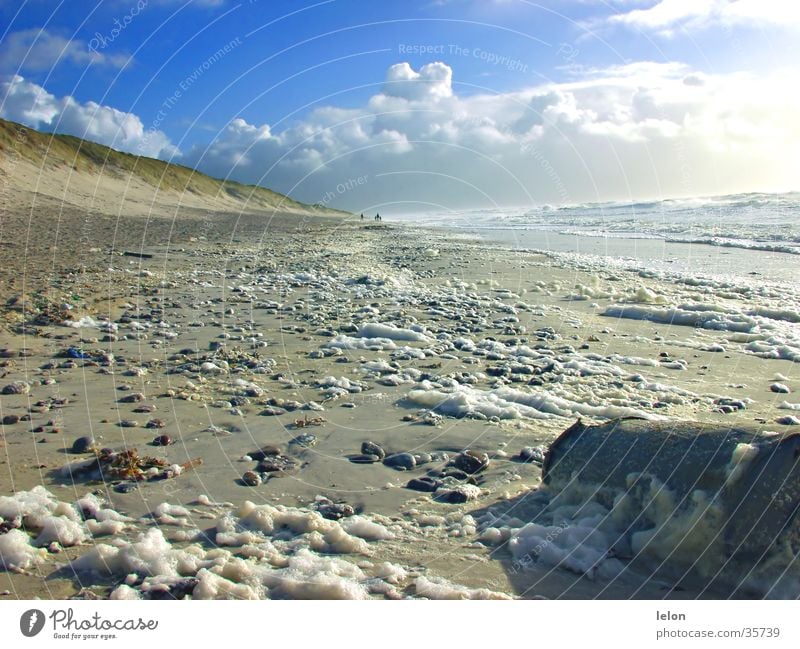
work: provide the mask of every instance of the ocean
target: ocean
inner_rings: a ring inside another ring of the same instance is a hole
[[[780,283],[796,283],[800,278],[800,192],[779,194],[750,193],[706,198],[672,199],[658,201],[589,203],[557,207],[549,205],[526,208],[503,208],[416,214],[400,217],[404,222],[450,229],[522,250],[537,250],[583,256],[602,257],[620,262],[637,263],[652,270],[754,281],[758,280]]]

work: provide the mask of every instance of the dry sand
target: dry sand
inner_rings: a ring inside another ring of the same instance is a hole
[[[724,422],[774,420],[776,400],[767,388],[778,366],[754,357],[686,348],[687,328],[605,318],[591,301],[565,298],[572,286],[593,284],[593,271],[561,267],[543,255],[513,252],[431,231],[414,230],[394,225],[292,214],[235,213],[163,206],[145,216],[97,214],[46,196],[16,192],[4,214],[0,251],[3,273],[2,382],[28,381],[30,393],[0,396],[0,415],[30,418],[1,428],[0,494],[7,495],[44,485],[64,502],[94,491],[109,500],[113,508],[134,518],[147,517],[160,502],[189,506],[203,493],[213,501],[310,507],[319,495],[348,505],[394,530],[394,539],[372,543],[370,561],[403,565],[414,578],[431,575],[468,587],[525,597],[694,597],[698,591],[633,574],[607,585],[560,570],[520,570],[505,549],[478,542],[481,517],[508,511],[525,521],[525,495],[539,487],[540,467],[515,458],[522,448],[544,446],[573,421],[576,413],[545,419],[441,418],[425,423],[427,408],[406,398],[421,381],[388,386],[372,362],[392,360],[391,350],[353,349],[329,357],[319,353],[334,337],[372,321],[421,326],[430,340],[459,324],[438,315],[442,286],[457,286],[486,305],[468,324],[473,337],[548,348],[557,353],[683,358],[687,368],[679,371],[652,364],[630,368],[649,380],[695,394],[697,398],[639,400],[646,413]],[[492,464],[479,476],[480,498],[453,505],[404,487],[410,478],[425,475],[436,462],[402,473],[379,463],[360,465],[347,460],[368,439],[393,452],[457,454],[467,448],[490,454]],[[204,463],[174,479],[144,483],[131,493],[117,493],[115,484],[66,478],[58,469],[84,456],[69,453],[74,440],[85,435],[112,449],[134,448],[178,464],[200,457]],[[71,571],[67,561],[90,550],[92,542],[51,553],[43,564],[21,572],[0,572],[0,588],[10,597],[66,598],[86,590],[105,597],[120,579],[91,579]],[[488,390],[497,380],[486,372],[498,358],[451,350],[446,354],[399,358],[389,374],[410,370],[427,374],[432,382],[466,377],[476,389]],[[297,462],[297,471],[255,487],[242,486],[240,477],[258,463],[241,458],[266,444],[277,445]],[[612,393],[620,377],[576,374],[534,387],[562,397],[565,380],[574,394]],[[182,527],[210,529],[220,511],[194,506]],[[117,334],[65,326],[59,320],[86,318],[119,324]],[[720,414],[713,402],[719,396],[755,399],[745,413]],[[354,390],[335,399],[319,384],[329,377],[354,381]],[[201,361],[228,360],[226,373],[199,371]],[[311,449],[289,443],[291,439],[309,431],[318,439]],[[123,402],[131,393],[141,393],[154,412],[136,413],[142,404]],[[275,400],[290,401],[287,413],[263,416]],[[157,448],[148,444],[159,434],[170,434],[176,444]],[[237,378],[259,387],[251,396],[232,403],[243,392]],[[435,348],[435,343],[394,341],[396,347]],[[413,578],[399,583],[398,594],[414,595]],[[708,345],[724,338],[724,332],[698,333]],[[130,537],[155,523],[146,518],[125,533]],[[532,377],[525,375],[508,384],[523,389]],[[299,426],[297,420],[323,418],[319,425]],[[67,358],[70,346],[89,357]],[[162,419],[162,429],[146,428],[151,419]],[[125,251],[153,255],[146,258],[123,255]],[[620,388],[620,403],[633,397]],[[311,401],[325,410],[308,410]]]

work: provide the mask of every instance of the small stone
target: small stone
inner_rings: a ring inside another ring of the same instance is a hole
[[[367,455],[373,455],[378,457],[378,459],[382,460],[386,457],[386,453],[382,447],[375,443],[370,441],[364,441],[361,446],[361,453]]]
[[[262,460],[256,468],[259,471],[265,473],[271,473],[279,475],[285,474],[297,468],[296,462],[290,457],[283,455],[278,455],[276,456],[270,456]]]
[[[268,457],[281,455],[281,450],[277,446],[271,445],[267,445],[262,447],[258,450],[247,454],[255,461],[261,461]]]
[[[427,476],[425,476],[418,478],[414,478],[407,483],[407,488],[418,491],[425,492],[435,492],[441,485],[440,481]]]
[[[258,486],[262,484],[262,479],[260,475],[254,471],[246,471],[242,476],[241,480],[244,485],[254,487]]]
[[[168,446],[173,444],[174,440],[168,435],[164,434],[156,437],[152,440],[152,446]]]
[[[545,455],[545,448],[540,446],[536,447],[524,447],[519,454],[519,459],[523,462],[532,462],[540,465],[544,463]]]
[[[76,439],[73,443],[71,450],[72,453],[79,454],[87,453],[95,447],[95,443],[94,439],[88,436],[84,436]]]
[[[2,390],[2,394],[6,395],[10,395],[27,394],[30,392],[30,386],[27,382],[21,381],[15,381],[5,386]]]
[[[119,399],[119,403],[134,403],[146,400],[145,399],[145,395],[142,393],[131,393]]]
[[[481,493],[480,488],[474,485],[465,484],[457,486],[450,490],[440,493],[439,499],[450,504],[462,504],[477,499]]]
[[[416,461],[413,455],[409,453],[397,453],[385,457],[383,461],[383,465],[391,467],[397,470],[409,470],[414,469],[416,465]]]
[[[125,428],[134,428],[139,426],[139,423],[135,420],[129,420],[125,419],[127,420],[122,420],[119,422],[119,426]]]
[[[146,428],[151,429],[160,429],[166,427],[166,423],[160,419],[151,419],[146,423]]]
[[[414,454],[415,461],[417,466],[423,465],[432,462],[432,456],[427,453],[420,453],[418,454]]]
[[[784,384],[778,383],[774,383],[770,385],[770,390],[774,393],[784,394],[788,394],[791,392],[788,386]]]
[[[487,454],[469,450],[467,450],[457,456],[453,461],[453,465],[457,468],[469,474],[477,473],[486,469],[489,465],[490,461]]]
[[[353,516],[355,512],[354,508],[350,505],[343,503],[324,503],[317,507],[317,511],[325,518],[329,520],[339,520],[343,518]]]
[[[141,404],[132,410],[132,412],[140,414],[144,414],[151,413],[157,410],[156,406],[152,404]]]
[[[17,415],[7,415],[2,418],[2,425],[12,425],[16,424],[20,421],[20,417]]]
[[[306,448],[312,447],[316,445],[318,441],[316,435],[309,433],[304,433],[295,437],[289,441],[289,444],[299,446]]]
[[[138,489],[138,484],[134,482],[124,482],[118,484],[114,486],[114,491],[118,493],[126,494]]]
[[[347,457],[352,463],[361,464],[370,464],[378,462],[382,459],[376,455],[372,454],[362,454],[358,455],[352,455]]]
[[[277,416],[286,414],[287,411],[285,409],[277,407],[268,406],[258,414],[262,416]]]

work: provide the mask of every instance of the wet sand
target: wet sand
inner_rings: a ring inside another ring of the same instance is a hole
[[[791,385],[792,362],[760,359],[731,349],[728,333],[604,316],[602,307],[645,285],[663,293],[660,280],[563,264],[543,254],[517,252],[435,231],[345,219],[283,215],[185,212],[177,218],[119,219],[61,207],[57,228],[33,228],[24,247],[11,234],[36,225],[24,211],[3,224],[4,302],[2,385],[26,381],[30,392],[0,396],[0,416],[30,417],[2,428],[0,495],[11,495],[42,485],[65,503],[94,491],[132,521],[117,539],[134,539],[146,529],[158,528],[177,548],[197,543],[210,552],[216,521],[245,502],[313,511],[322,497],[351,506],[356,513],[388,530],[392,538],[368,539],[368,552],[320,552],[357,565],[364,575],[350,580],[384,580],[368,596],[671,597],[720,596],[691,584],[676,584],[635,569],[610,582],[543,566],[522,569],[505,547],[484,542],[481,534],[500,513],[527,520],[530,496],[540,487],[540,464],[517,457],[523,448],[542,449],[579,416],[589,420],[622,414],[774,425],[781,399],[768,388],[779,371]],[[87,591],[104,598],[122,583],[124,574],[99,576],[77,570],[67,562],[109,541],[101,535],[71,548],[53,547],[41,564],[0,574],[0,588],[10,597],[67,598]],[[203,463],[172,479],[144,482],[128,493],[119,493],[118,482],[69,477],[61,468],[92,456],[69,451],[80,436],[93,437],[99,447],[136,449],[178,465],[199,458]],[[466,449],[488,454],[491,463],[470,480],[478,483],[477,499],[454,503],[405,487],[410,479],[435,474]],[[267,445],[276,446],[294,465],[284,474],[262,475],[263,485],[245,487],[240,478],[260,465],[251,453]],[[390,453],[414,453],[421,464],[408,471],[350,461],[369,440]],[[485,395],[497,388],[540,393],[555,400],[540,407],[543,419],[511,402],[486,402]],[[575,299],[574,287],[599,285],[616,286],[617,296]],[[516,365],[522,347],[559,363],[555,371],[542,362],[523,368]],[[164,502],[189,508],[171,521],[152,512]],[[474,391],[455,400],[425,398],[460,386]],[[746,410],[720,412],[720,399],[749,400]],[[382,561],[405,569],[402,579],[381,578]],[[457,584],[434,593],[424,590],[430,579]],[[152,447],[154,437],[167,434],[175,444]],[[295,438],[309,432],[315,437],[306,445]],[[279,547],[289,557],[297,547]]]

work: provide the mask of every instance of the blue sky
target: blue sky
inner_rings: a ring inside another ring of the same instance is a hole
[[[123,149],[192,165],[212,174],[260,183],[309,201],[324,201],[348,209],[421,210],[670,196],[797,188],[790,168],[797,163],[797,48],[800,8],[787,0],[634,0],[585,1],[459,0],[384,1],[148,0],[62,1],[32,0],[0,3],[0,116],[40,128],[83,136]],[[366,175],[370,179],[352,190],[336,191],[339,184]]]

